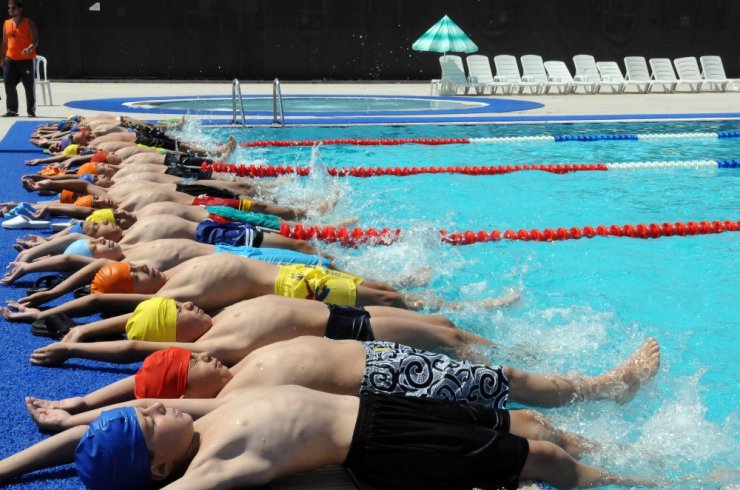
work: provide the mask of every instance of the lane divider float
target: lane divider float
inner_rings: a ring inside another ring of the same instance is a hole
[[[327,174],[336,177],[358,177],[363,178],[381,176],[394,176],[398,177],[425,174],[499,175],[522,171],[541,171],[557,174],[587,171],[628,170],[683,168],[708,168],[733,169],[740,168],[740,160],[691,160],[685,161],[622,162],[618,163],[583,163],[561,164],[530,164],[495,166],[433,166],[411,167],[327,167]],[[240,177],[274,177],[291,174],[306,176],[310,174],[312,168],[298,166],[294,167],[289,165],[263,166],[217,162],[210,164],[203,162],[200,170],[229,174]]]
[[[243,147],[295,147],[325,145],[380,146],[389,146],[410,144],[429,145],[474,144],[487,144],[521,142],[582,142],[605,141],[651,141],[677,139],[717,139],[740,138],[740,131],[721,131],[717,132],[652,133],[642,134],[587,134],[545,135],[499,137],[461,138],[345,138],[313,140],[269,140],[243,141],[238,144]]]
[[[623,237],[644,239],[677,236],[694,236],[736,231],[740,231],[740,220],[735,221],[731,220],[719,221],[713,221],[637,224],[588,226],[582,227],[533,229],[477,231],[454,232],[450,233],[445,230],[439,230],[441,242],[453,245],[466,245],[500,240],[548,242],[600,237]],[[362,244],[377,245],[389,245],[399,240],[403,231],[399,229],[384,228],[379,230],[374,228],[363,229],[358,227],[351,230],[345,227],[338,228],[296,225],[292,227],[286,223],[282,223],[279,234],[286,237],[303,240],[315,239],[329,243],[339,243],[344,246],[355,247]]]

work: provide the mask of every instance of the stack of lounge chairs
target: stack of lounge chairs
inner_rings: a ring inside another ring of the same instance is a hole
[[[538,94],[548,93],[569,94],[576,93],[579,89],[588,94],[596,94],[602,91],[620,94],[627,92],[648,93],[657,91],[673,93],[683,86],[692,92],[740,90],[740,79],[730,79],[726,77],[722,59],[718,56],[701,56],[698,61],[695,57],[678,58],[672,61],[667,58],[651,58],[648,63],[644,57],[631,56],[624,58],[625,73],[615,61],[597,62],[593,56],[581,54],[573,57],[575,72],[574,76],[564,61],[544,61],[539,55],[525,55],[520,58],[521,72],[516,57],[509,55],[498,55],[494,57],[495,75],[489,57],[481,55],[471,55],[466,58],[468,75],[466,76],[462,58],[456,55],[440,56],[442,78],[432,82],[432,94],[449,95],[468,94],[471,90],[477,94],[501,94],[506,95],[527,93]]]

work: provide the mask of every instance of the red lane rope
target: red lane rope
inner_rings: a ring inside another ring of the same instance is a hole
[[[386,167],[334,167],[326,169],[329,175],[337,177],[344,177],[348,176],[364,178],[378,176],[406,176],[424,174],[437,174],[494,175],[505,174],[522,171],[542,171],[557,174],[563,174],[582,171],[608,171],[607,165],[600,163],[586,163],[582,164],[533,164],[498,166],[460,166]],[[310,167],[272,166],[239,165],[216,162],[210,165],[204,162],[201,166],[201,170],[222,173],[229,173],[242,177],[274,177],[287,174],[295,174],[301,176],[306,176],[310,174]]]
[[[469,144],[471,139],[465,138],[390,138],[378,139],[356,138],[348,139],[299,140],[278,140],[248,141],[240,142],[239,145],[243,147],[284,147],[326,145],[346,145],[369,146],[387,146],[409,144],[436,145],[461,144]]]
[[[553,241],[570,240],[603,236],[638,238],[644,239],[671,236],[691,236],[740,231],[740,220],[736,221],[729,220],[719,221],[712,221],[638,224],[612,225],[606,225],[564,228],[546,228],[542,230],[534,228],[530,230],[493,230],[489,232],[484,230],[449,233],[445,230],[440,230],[442,242],[454,245],[466,245],[491,241],[509,240],[530,241]],[[345,246],[357,246],[361,244],[388,245],[395,242],[400,238],[401,230],[386,228],[379,230],[372,228],[367,229],[355,228],[351,230],[345,227],[337,228],[296,225],[292,227],[283,222],[280,229],[280,234],[286,237],[305,240],[313,238],[330,243],[338,242]]]

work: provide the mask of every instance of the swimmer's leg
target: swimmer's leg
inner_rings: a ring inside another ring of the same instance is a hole
[[[403,299],[410,309],[419,310],[425,309],[435,311],[443,308],[454,310],[459,310],[473,306],[477,306],[488,309],[500,308],[509,306],[519,300],[522,296],[517,293],[513,293],[503,296],[495,298],[490,298],[482,301],[468,302],[448,302],[437,296],[427,293],[423,297],[419,295],[410,293],[402,292]]]
[[[562,448],[550,442],[533,440],[529,440],[529,453],[520,476],[521,480],[536,480],[545,482],[559,488],[589,488],[608,485],[654,487],[658,485],[654,482],[646,479],[635,478],[614,474],[602,469],[586,465],[575,460]]]
[[[511,398],[522,403],[535,406],[550,407],[559,406],[579,400],[587,400],[610,399],[623,404],[633,398],[640,385],[652,379],[657,372],[660,361],[659,347],[655,339],[649,339],[636,350],[631,356],[615,369],[594,377],[571,377],[559,375],[545,375],[529,373],[504,365],[504,371],[508,378]]]
[[[552,442],[562,448],[573,457],[578,457],[585,453],[603,448],[599,444],[576,434],[565,431],[556,427],[542,414],[533,410],[512,410],[509,412],[511,419],[510,432],[515,435],[529,439]]]
[[[489,340],[461,329],[445,317],[438,315],[427,315],[403,309],[378,306],[371,306],[366,308],[371,316],[371,325],[376,339],[397,342],[421,349],[430,350],[443,350],[460,359],[467,359],[488,365],[489,361],[471,347],[471,345],[493,345]]]
[[[306,241],[289,238],[276,233],[264,233],[263,240],[261,244],[261,248],[276,248],[292,250],[311,255],[317,255],[318,251]]]

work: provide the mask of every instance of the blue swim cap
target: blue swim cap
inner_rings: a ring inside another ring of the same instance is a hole
[[[73,255],[78,255],[88,257],[93,257],[89,247],[87,239],[78,239],[71,244],[65,249],[64,254]]]
[[[60,149],[63,150],[71,143],[71,137],[69,136],[65,136],[61,138],[60,143]]]
[[[103,412],[96,420],[91,423],[75,449],[75,465],[80,478],[87,488],[94,490],[122,490],[152,488],[149,453],[134,408],[126,407]]]
[[[70,128],[70,132],[78,132],[79,130],[79,126],[77,123]]]
[[[84,232],[82,226],[82,222],[77,222],[72,225],[68,233],[77,233],[84,234]]]
[[[57,130],[60,131],[64,128],[65,124],[67,124],[67,120],[62,120],[57,123]]]
[[[78,176],[78,179],[87,181],[88,182],[93,184],[95,183],[95,179],[93,174],[86,174]]]

